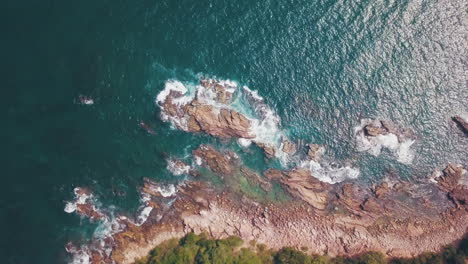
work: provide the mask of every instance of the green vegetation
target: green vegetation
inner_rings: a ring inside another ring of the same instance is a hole
[[[401,258],[389,259],[385,259],[383,254],[376,252],[371,252],[358,256],[350,258],[340,257],[332,258],[325,256],[310,256],[301,251],[296,250],[292,248],[284,248],[279,251],[274,251],[267,249],[265,245],[261,244],[250,243],[250,245],[244,245],[241,239],[233,236],[226,239],[211,239],[205,234],[197,235],[190,233],[180,240],[174,239],[168,241],[153,249],[148,256],[137,261],[133,264],[464,264],[468,257],[468,239],[464,239],[457,248],[450,246],[445,247],[440,253],[426,253],[414,258],[408,259]]]

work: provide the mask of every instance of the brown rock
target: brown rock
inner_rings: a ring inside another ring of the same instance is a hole
[[[377,212],[381,211],[381,207],[377,202],[376,200],[372,198],[369,198],[365,200],[361,205],[362,210],[370,212]]]
[[[271,146],[263,143],[255,142],[254,142],[258,147],[262,148],[264,152],[267,157],[268,158],[272,158],[274,157],[276,152],[274,147]]]
[[[456,116],[452,117],[452,119],[461,129],[465,134],[466,135],[468,135],[468,120],[467,120],[460,116]]]
[[[282,151],[288,154],[290,154],[290,155],[295,153],[296,151],[296,146],[293,142],[289,141],[285,140],[287,141],[283,141],[283,144]]]
[[[293,195],[303,200],[311,205],[317,209],[324,210],[328,202],[329,198],[328,193],[325,191],[331,187],[327,184],[320,181],[314,177],[312,177],[309,170],[301,169],[295,169],[290,171],[279,181],[286,186],[288,191]]]
[[[275,169],[269,169],[263,172],[264,176],[268,178],[270,180],[276,180],[281,179],[284,175],[282,171]]]
[[[306,145],[308,149],[307,152],[308,157],[312,160],[319,161],[322,154],[323,154],[324,150],[325,149],[321,146],[316,144],[308,144]]]
[[[241,166],[240,171],[246,178],[250,183],[252,185],[258,185],[265,191],[271,191],[272,187],[271,183],[266,180],[256,173],[246,167],[242,167]]]
[[[214,172],[223,175],[231,175],[234,170],[231,157],[230,156],[222,154],[210,146],[202,145],[197,149],[193,151],[193,155],[200,157],[209,168]]]
[[[179,92],[171,91],[164,102],[160,103],[163,110],[164,114],[177,120],[187,120],[186,128],[183,121],[174,123],[179,129],[191,132],[204,132],[213,136],[223,138],[245,138],[250,139],[255,137],[250,134],[251,123],[250,120],[240,113],[230,109],[225,108],[221,108],[211,105],[204,104],[196,98],[190,102],[182,105],[173,104],[173,99],[182,96]],[[230,100],[232,93],[228,92],[223,85],[213,80],[200,80],[201,85],[209,88],[216,92],[220,102],[225,103]]]
[[[379,198],[386,194],[389,190],[389,186],[387,182],[382,182],[382,183],[376,186],[373,191],[376,197]]]
[[[337,193],[337,196],[340,202],[345,205],[354,210],[356,210],[360,208],[361,201],[356,200],[357,197],[354,185],[350,183],[346,183],[342,185],[341,190],[341,191]]]
[[[200,132],[201,130],[201,128],[196,119],[194,116],[190,116],[188,120],[187,127],[188,125],[188,131],[193,132]]]
[[[468,188],[465,186],[462,185],[458,186],[450,192],[448,194],[449,198],[458,206],[464,206],[468,208]]]
[[[451,190],[458,186],[460,180],[464,171],[462,166],[449,163],[447,166],[442,172],[442,176],[436,179],[439,185],[445,189],[447,190]]]
[[[379,126],[377,126],[373,124],[369,124],[364,127],[364,131],[367,136],[375,136],[373,137],[380,135],[384,135],[388,134],[388,130],[386,128]]]
[[[85,204],[77,204],[76,207],[76,211],[80,214],[85,216],[91,219],[92,220],[101,220],[105,218],[105,216],[100,212],[96,209],[94,205],[87,203],[83,203]]]

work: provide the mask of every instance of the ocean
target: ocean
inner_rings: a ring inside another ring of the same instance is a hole
[[[2,190],[0,194],[0,259],[6,264],[37,263],[66,263],[72,260],[63,247],[69,242],[84,244],[102,231],[102,226],[63,211],[67,201],[73,200],[73,189],[81,185],[92,190],[102,206],[120,214],[134,216],[140,204],[138,188],[146,177],[165,183],[179,183],[185,177],[175,176],[167,169],[167,158],[189,159],[192,150],[204,143],[238,151],[248,166],[259,171],[270,166],[283,167],[282,163],[265,161],[261,153],[254,150],[244,153],[236,141],[221,141],[205,135],[180,131],[161,119],[155,100],[168,81],[176,80],[193,87],[201,76],[230,80],[257,92],[279,120],[277,129],[292,139],[325,145],[327,166],[331,170],[348,167],[358,170],[359,175],[350,179],[367,184],[374,183],[391,174],[406,180],[417,181],[450,162],[468,164],[468,140],[451,121],[452,116],[468,112],[468,2],[460,0],[345,1],[331,0],[308,1],[290,0],[279,1],[171,0],[111,1],[107,0],[57,1],[8,1],[1,2],[2,104]],[[386,147],[376,155],[357,149],[355,130],[365,118],[390,120],[412,132],[414,142],[393,152]],[[80,105],[79,95],[94,99],[93,105]],[[155,131],[151,135],[139,126],[141,121]],[[249,113],[250,107],[245,101],[236,106]],[[411,157],[399,160],[399,154]]]

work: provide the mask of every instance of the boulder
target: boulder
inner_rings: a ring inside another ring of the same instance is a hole
[[[269,158],[273,158],[275,155],[276,151],[274,147],[264,143],[254,142],[258,147],[262,148],[264,152],[268,159]]]
[[[308,157],[312,160],[319,161],[321,156],[324,152],[324,147],[316,144],[307,144],[307,153]]]
[[[282,151],[284,152],[291,155],[295,153],[296,151],[296,146],[293,142],[286,140],[284,142],[283,140]]]

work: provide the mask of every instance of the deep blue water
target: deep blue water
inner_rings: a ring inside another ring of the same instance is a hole
[[[172,130],[168,124],[161,121],[153,100],[167,79],[194,81],[198,73],[234,80],[258,91],[281,118],[283,127],[292,137],[326,145],[330,159],[353,162],[361,171],[360,181],[376,181],[390,171],[411,179],[422,177],[449,162],[468,163],[468,141],[449,120],[452,115],[468,111],[467,43],[468,37],[468,2],[460,0],[346,1],[246,1],[203,0],[117,1],[102,0],[62,1],[7,1],[1,3],[1,20],[2,126],[2,190],[0,194],[0,258],[3,263],[64,263],[66,256],[63,246],[68,241],[84,241],[90,238],[95,227],[77,216],[64,213],[64,201],[71,199],[74,186],[87,186],[94,190],[104,205],[115,205],[117,210],[131,214],[138,205],[137,187],[141,185],[143,176],[171,182],[178,181],[167,172],[165,158],[169,156],[183,157],[202,142],[212,141],[209,137]],[[389,119],[416,132],[417,140],[413,146],[416,156],[411,166],[399,163],[387,153],[377,157],[355,151],[353,129],[366,117]],[[78,105],[73,102],[81,94],[92,96],[96,100],[93,106]],[[136,126],[140,120],[148,123],[156,130],[157,136],[149,135]]]

